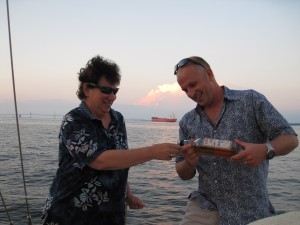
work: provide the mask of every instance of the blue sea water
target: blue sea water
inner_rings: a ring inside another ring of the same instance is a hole
[[[129,176],[132,192],[142,199],[145,204],[145,208],[140,210],[127,210],[127,225],[153,224],[168,225],[178,224],[184,214],[188,194],[197,188],[197,178],[187,181],[180,180],[175,172],[174,161],[161,161],[156,160],[131,167]],[[40,215],[48,194],[48,190],[57,167],[58,145],[58,134],[61,118],[52,119],[40,118],[19,118],[21,145],[25,176],[29,210],[33,225],[41,224]],[[25,198],[17,130],[15,118],[0,118],[0,190],[10,217],[15,225],[22,225],[26,223],[27,208]],[[270,169],[268,181],[269,194],[272,202],[278,212],[300,211],[300,146],[288,155],[274,158],[270,163]],[[126,120],[130,148],[140,147],[162,142],[176,142],[178,137],[178,123],[154,123],[148,121]],[[10,224],[1,201],[0,206],[0,225]],[[299,136],[300,134],[300,126],[293,126]]]

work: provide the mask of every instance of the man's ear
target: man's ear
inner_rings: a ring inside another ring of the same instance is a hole
[[[214,79],[214,75],[212,70],[210,68],[206,68],[206,72],[210,81],[212,81]]]

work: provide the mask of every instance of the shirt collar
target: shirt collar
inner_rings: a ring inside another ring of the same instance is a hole
[[[224,99],[231,100],[237,100],[239,97],[237,92],[232,90],[225,86],[222,86],[222,87],[224,90]]]
[[[89,118],[89,119],[94,120],[92,119],[96,119],[90,111],[89,109],[83,101],[82,101],[79,106],[79,108],[80,108],[86,113]]]

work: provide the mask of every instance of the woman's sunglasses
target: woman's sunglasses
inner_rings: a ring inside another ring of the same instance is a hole
[[[89,87],[93,88],[97,88],[98,89],[103,93],[108,95],[112,93],[115,95],[116,95],[119,89],[120,88],[114,88],[106,86],[100,86],[96,84],[92,83],[87,83]]]
[[[188,64],[189,63],[191,63],[199,65],[206,69],[206,67],[202,64],[193,60],[189,58],[185,58],[181,60],[175,65],[174,70],[174,75],[176,75],[179,68],[180,68]]]

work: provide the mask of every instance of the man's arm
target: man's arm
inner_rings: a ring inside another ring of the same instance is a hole
[[[260,165],[263,161],[267,159],[267,151],[268,151],[267,147],[265,143],[261,144],[256,144],[243,142],[239,140],[236,140],[236,143],[243,147],[245,150],[240,152],[240,153],[231,157],[230,159],[236,162],[243,163],[247,164],[248,166],[255,167]],[[275,151],[275,155],[278,156],[282,156],[288,154],[298,146],[298,141],[297,136],[293,135],[282,135],[273,139],[270,143]]]
[[[192,142],[181,147],[181,151],[182,155],[184,158],[182,161],[178,161],[175,166],[178,174],[181,179],[186,180],[192,179],[195,176],[196,172],[196,168],[195,168],[199,160],[199,155],[196,153],[195,152],[192,147],[193,146]]]
[[[285,155],[289,153],[295,149],[298,145],[298,140],[297,136],[293,135],[281,135],[270,141],[270,143],[274,149],[276,153],[276,156],[280,156]]]

